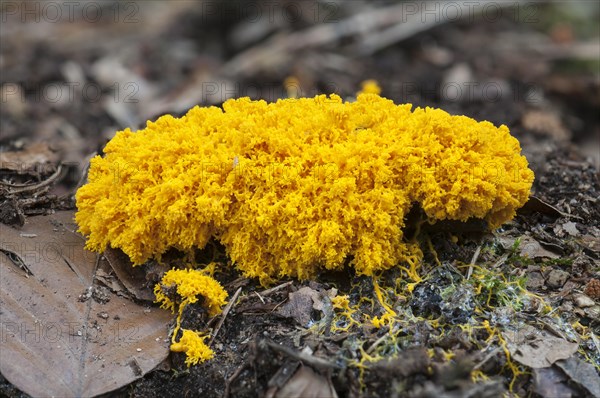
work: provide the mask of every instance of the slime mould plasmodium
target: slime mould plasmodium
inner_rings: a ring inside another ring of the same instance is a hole
[[[78,190],[76,220],[90,250],[101,251],[109,246],[123,250],[136,266],[163,254],[172,247],[186,252],[204,247],[212,237],[223,244],[234,265],[246,276],[259,278],[265,285],[283,277],[311,278],[321,269],[340,269],[348,263],[358,274],[373,275],[403,262],[418,263],[422,255],[417,243],[409,242],[404,238],[405,217],[413,206],[419,206],[430,221],[484,219],[492,229],[511,219],[528,198],[534,177],[517,141],[503,124],[499,127],[464,116],[453,116],[440,109],[414,108],[410,104],[398,105],[380,96],[375,88],[367,85],[354,102],[345,102],[337,95],[279,100],[273,103],[245,98],[227,100],[221,107],[194,107],[180,119],[166,114],[139,131],[121,130],[106,146],[104,155],[92,158],[88,183]],[[216,308],[226,301],[213,285],[203,297]],[[189,275],[176,275],[171,282],[179,286]],[[203,292],[191,289],[188,298]],[[213,300],[213,293],[224,300]]]

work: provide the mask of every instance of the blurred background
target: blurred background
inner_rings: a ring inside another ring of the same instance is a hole
[[[600,60],[599,2],[586,0],[537,2],[507,1],[293,1],[176,1],[2,1],[0,67],[1,71],[0,150],[6,153],[42,142],[46,156],[54,156],[70,168],[73,182],[77,180],[91,155],[98,152],[117,130],[142,127],[146,121],[167,113],[181,115],[194,105],[219,105],[228,98],[243,96],[271,101],[295,95],[306,96],[334,92],[351,99],[366,79],[376,79],[382,87],[382,95],[400,103],[440,107],[450,112],[507,125],[521,141],[534,169],[544,165],[545,155],[556,148],[573,148],[570,155],[600,165]]]

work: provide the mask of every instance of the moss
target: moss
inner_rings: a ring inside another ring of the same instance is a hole
[[[570,267],[574,264],[574,259],[572,258],[558,258],[554,259],[549,259],[542,262],[543,266],[555,266],[566,267]]]

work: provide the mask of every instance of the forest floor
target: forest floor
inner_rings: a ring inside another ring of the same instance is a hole
[[[103,3],[104,17],[97,19],[53,20],[42,14],[39,21],[8,20],[2,28],[0,138],[0,222],[18,229],[32,217],[75,208],[74,192],[84,181],[87,164],[116,132],[126,127],[136,128],[164,113],[180,115],[195,104],[218,106],[229,97],[247,96],[272,100],[289,96],[291,75],[301,96],[335,92],[348,99],[360,89],[361,82],[373,78],[382,86],[382,95],[400,103],[434,107],[507,126],[518,140],[536,176],[531,199],[512,221],[491,232],[474,225],[439,224],[422,230],[417,237],[425,255],[418,269],[419,282],[400,267],[374,278],[357,277],[351,272],[323,273],[314,281],[283,280],[267,289],[231,268],[221,246],[215,244],[196,255],[219,263],[215,275],[232,297],[239,288],[242,293],[226,315],[212,344],[216,358],[188,369],[183,354],[173,353],[158,368],[110,395],[134,397],[228,396],[233,397],[283,397],[326,396],[355,397],[496,397],[504,394],[551,397],[600,396],[600,120],[599,41],[596,8],[586,1],[568,9],[558,3],[519,3],[493,16],[478,14],[455,21],[440,7],[434,24],[413,17],[405,3],[351,1],[346,9],[336,2],[307,4],[291,2],[267,15],[265,2],[251,3],[265,13],[254,19],[239,2],[211,9],[183,2]],[[217,327],[200,309],[190,306],[183,315],[183,326],[200,331]],[[0,396],[26,396],[6,380],[0,383]],[[377,329],[370,321],[391,311],[395,314],[386,325]],[[395,24],[403,28],[390,38],[387,30]],[[335,296],[347,296],[347,304],[331,303]]]

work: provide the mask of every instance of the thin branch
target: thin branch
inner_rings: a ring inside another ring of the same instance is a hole
[[[259,294],[257,293],[259,297],[261,299],[267,296],[276,292],[293,284],[293,281],[288,281],[276,286],[272,288],[267,289],[263,291]],[[244,301],[248,300],[248,299],[252,296],[248,295],[243,297],[239,300]]]
[[[23,186],[14,187],[15,185],[0,181],[1,184],[9,187],[9,194],[14,194],[26,192],[35,191],[51,184],[61,176],[63,171],[62,164],[59,164],[55,172],[49,177],[45,180],[39,183]]]
[[[477,261],[482,247],[483,246],[479,245],[476,250],[471,260],[467,274],[467,278],[465,279],[469,280],[471,276],[473,271],[473,267]]]
[[[221,317],[213,333],[208,345],[211,346],[221,328],[223,324],[225,319],[232,308],[235,304],[241,292],[242,288],[241,287],[236,290],[233,296],[224,309]]]
[[[340,369],[342,368],[338,365],[322,358],[307,354],[303,352],[298,352],[285,346],[280,345],[274,342],[266,340],[265,343],[267,346],[274,350],[284,354],[293,359],[299,360],[306,364],[310,365],[316,368],[325,369]]]

